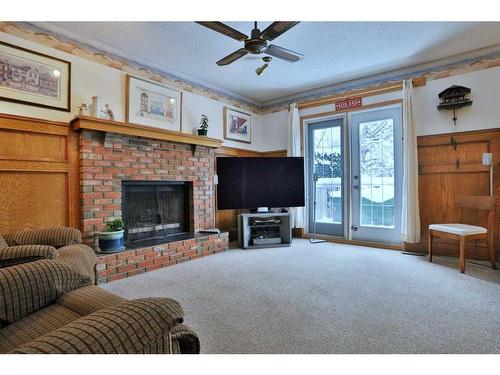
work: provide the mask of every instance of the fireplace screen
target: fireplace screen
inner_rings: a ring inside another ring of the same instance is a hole
[[[125,227],[125,238],[127,242],[150,239],[161,238],[184,233],[189,232],[189,195],[188,183],[174,181],[122,181],[122,201],[123,219]]]

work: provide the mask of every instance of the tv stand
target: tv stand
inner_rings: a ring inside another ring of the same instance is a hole
[[[238,216],[238,232],[239,246],[245,249],[253,249],[279,247],[283,247],[290,246],[292,239],[290,216],[290,212],[283,212],[275,213],[271,212],[265,213],[243,213]]]

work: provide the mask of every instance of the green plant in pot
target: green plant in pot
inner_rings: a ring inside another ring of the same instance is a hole
[[[201,116],[200,125],[199,129],[197,131],[199,136],[207,136],[208,130],[208,126],[209,126],[208,122],[209,120],[207,115],[203,114]]]
[[[116,218],[106,222],[104,230],[98,233],[98,241],[101,252],[114,252],[119,251],[124,249],[124,242],[123,238],[124,232],[123,228],[124,228],[123,222],[121,218]]]

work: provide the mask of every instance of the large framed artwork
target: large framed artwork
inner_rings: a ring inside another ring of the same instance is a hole
[[[130,123],[160,128],[166,130],[181,131],[181,117],[182,95],[180,91],[175,90],[147,81],[129,76],[127,76],[126,119],[128,123]]]
[[[0,41],[0,100],[4,100],[14,102],[64,111],[70,111],[71,99],[71,63],[57,58]]]
[[[230,140],[238,141],[240,142],[251,143],[251,116],[252,115],[224,107],[224,138]]]

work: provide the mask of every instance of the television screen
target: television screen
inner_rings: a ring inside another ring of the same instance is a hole
[[[300,207],[305,205],[304,178],[304,159],[300,157],[218,157],[216,166],[218,178],[217,193],[217,209],[249,209],[261,207],[277,208]]]

